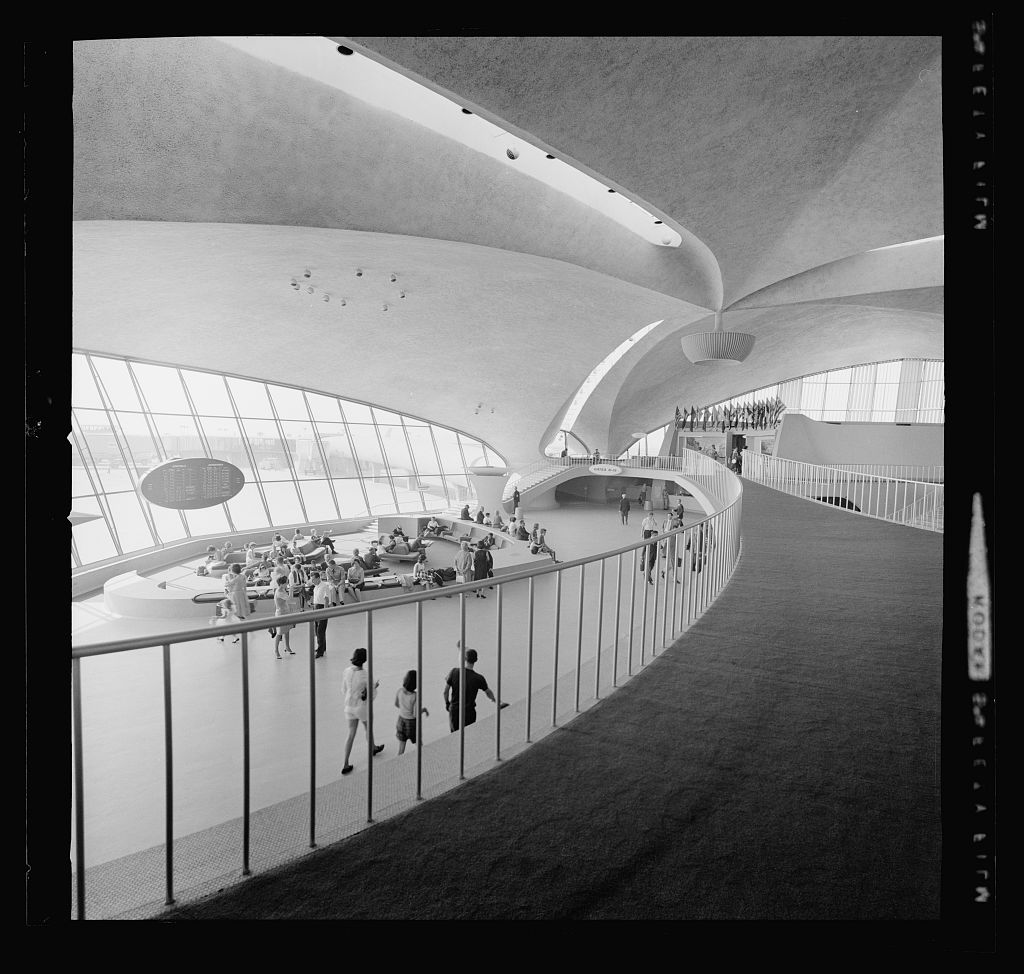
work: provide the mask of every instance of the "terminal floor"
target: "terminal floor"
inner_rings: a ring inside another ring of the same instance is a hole
[[[164,838],[162,650],[158,647],[88,659],[82,665],[86,864],[90,867],[158,846]],[[172,647],[175,836],[188,836],[236,818],[241,807],[241,672],[238,646],[217,644],[212,638]],[[268,632],[250,633],[250,695],[253,765],[252,806],[255,811],[293,798],[308,789],[309,679],[307,662],[308,626],[300,626],[289,637],[297,654],[277,662]],[[359,617],[329,621],[327,633],[328,655],[317,663],[317,777],[320,784],[339,779],[345,728],[338,700],[341,677],[354,647],[366,644],[364,621]],[[635,510],[624,526],[615,506],[579,504],[530,516],[548,529],[552,544],[563,561],[617,548],[641,539],[641,513]],[[424,701],[432,716],[424,720],[424,742],[428,745],[450,735],[441,695],[446,674],[458,662],[459,602],[440,596],[423,609]],[[407,670],[415,666],[415,614],[412,608],[374,613],[375,678],[380,680],[385,753],[376,765],[396,758],[394,694]],[[149,620],[112,615],[100,595],[72,604],[74,644],[179,631],[195,624],[189,620]],[[504,645],[503,698],[514,703],[525,697],[527,588],[524,582],[505,587],[503,611]],[[466,599],[466,642],[481,652],[480,672],[496,687],[494,591],[484,600]],[[550,635],[554,618],[553,575],[536,581],[534,690],[551,681]],[[565,641],[576,622],[576,571],[565,581],[560,614]],[[187,587],[201,558],[149,574],[162,581]],[[597,571],[589,572],[586,613],[587,653],[593,657]],[[372,532],[338,537],[337,553],[347,555],[376,535]],[[456,546],[438,542],[431,550],[431,564],[446,565],[455,557]],[[607,572],[604,637],[610,639],[614,567]],[[559,671],[564,675],[574,670],[574,644],[563,648]],[[359,772],[366,766],[361,735],[352,759]],[[624,603],[628,601],[630,566],[627,555],[623,573]],[[692,523],[704,514],[688,509],[683,523]],[[488,701],[481,701],[481,719],[494,711]],[[638,619],[644,585],[636,593]]]
[[[855,516],[744,482],[743,557],[727,590],[687,634],[620,689],[501,767],[341,843],[164,915],[166,919],[549,918],[938,920],[940,864],[939,729],[942,574],[942,536]]]

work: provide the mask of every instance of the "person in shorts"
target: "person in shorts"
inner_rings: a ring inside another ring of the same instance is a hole
[[[398,748],[398,754],[403,754],[407,742],[418,743],[416,734],[417,718],[416,709],[418,701],[417,684],[417,675],[415,670],[409,670],[406,675],[401,686],[396,693],[395,704],[399,711],[396,727],[396,736],[399,743]],[[429,717],[429,712],[426,707],[419,708],[424,716]]]

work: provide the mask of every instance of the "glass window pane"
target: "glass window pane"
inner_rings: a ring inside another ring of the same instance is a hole
[[[294,482],[264,483],[264,489],[271,517],[271,523],[276,526],[301,523],[305,520],[302,511]]]
[[[116,556],[117,552],[104,520],[100,517],[99,519],[76,525],[72,529],[73,537],[83,564],[87,564]],[[102,514],[99,502],[94,498],[80,498],[75,500],[75,510],[83,513]]]
[[[258,488],[255,484],[247,483],[237,496],[227,502],[232,519],[238,531],[270,526]]]
[[[459,434],[459,438],[461,442],[465,459],[466,465],[470,467],[478,465],[486,465],[482,443],[469,437]]]
[[[194,421],[191,416],[160,414],[153,414],[151,419],[156,429],[168,458],[204,457],[205,450]]]
[[[412,446],[416,467],[422,480],[424,475],[440,473],[440,469],[432,441],[429,427],[407,427],[408,438]]]
[[[154,412],[177,413],[190,413],[187,400],[176,370],[172,368],[132,362],[132,368],[140,387],[148,409]]]
[[[308,420],[308,414],[301,390],[270,384],[269,388],[279,419],[302,420]]]
[[[158,463],[160,459],[157,446],[153,441],[145,417],[138,413],[119,413],[115,414],[125,440],[130,462],[134,463],[137,474],[140,476]]]
[[[116,409],[129,410],[139,412],[141,408],[135,389],[128,372],[127,364],[122,360],[92,356],[92,361],[109,402]]]
[[[259,479],[264,482],[293,479],[291,471],[281,443],[280,435],[276,425],[272,420],[256,420],[244,419],[243,425],[258,468]]]
[[[414,471],[408,449],[403,428],[399,426],[381,426],[379,430],[393,478],[413,476]]]
[[[467,477],[463,474],[454,474],[446,472],[444,478],[447,484],[449,493],[450,501],[453,506],[460,507],[465,503],[475,499],[475,493],[471,488]]]
[[[69,437],[71,448],[71,496],[92,495],[94,490],[86,470],[85,462],[74,443]]]
[[[367,514],[366,502],[359,481],[355,479],[333,479],[333,484],[340,511],[341,517],[351,517]]]
[[[151,517],[155,524],[161,543],[167,543],[187,537],[186,529],[178,511],[153,505],[147,503],[146,506]]]
[[[242,470],[247,482],[255,480],[239,429],[237,421],[233,418],[200,416],[199,420],[213,457],[233,464]]]
[[[886,412],[895,410],[898,393],[898,385],[892,384],[876,384],[873,405],[873,410]]]
[[[332,477],[347,477],[358,476],[359,472],[355,461],[352,457],[352,452],[345,429],[344,425],[340,423],[320,422],[315,425],[325,452]]]
[[[307,393],[307,399],[314,420],[336,423],[341,421],[341,416],[336,398],[311,393]]]
[[[845,414],[848,399],[849,399],[849,383],[833,383],[830,378],[826,391],[823,408],[827,411],[836,411],[842,414]],[[835,417],[827,417],[832,418],[842,419],[842,415]]]
[[[379,445],[375,428],[371,426],[353,424],[349,424],[349,428],[358,458],[361,472],[364,476],[377,477],[382,476],[386,477],[386,469]]]
[[[377,407],[373,407],[372,411],[375,422],[379,425],[401,425],[401,417],[396,413]]]
[[[902,366],[901,361],[894,361],[877,364],[876,381],[879,383],[899,383]]]
[[[415,426],[430,426],[427,421],[403,414],[403,422],[406,427]]]
[[[320,479],[326,477],[322,461],[311,423],[291,420],[282,420],[281,425],[284,431],[286,444],[291,454],[292,463],[297,477],[301,479]]]
[[[136,493],[129,493],[108,494],[106,499],[124,552],[128,552],[153,547],[156,543],[145,520]]]
[[[444,487],[444,479],[438,475],[433,476],[421,477],[418,485],[428,488],[423,493],[424,503],[427,509],[444,509],[449,506]]]
[[[264,384],[229,376],[228,381],[237,409],[238,416],[268,419],[273,417]]]
[[[349,423],[372,424],[373,420],[370,408],[364,404],[352,402],[343,399],[341,403],[345,417]]]
[[[449,429],[433,425],[432,429],[444,472],[464,473],[464,462],[459,447],[456,433]]]
[[[412,490],[403,484],[395,482],[395,490],[398,500],[398,508],[401,513],[415,513],[422,512],[424,508],[418,492]]]
[[[824,402],[825,388],[824,384],[816,383],[809,383],[805,380],[803,387],[802,395],[801,408],[806,415],[820,411]]]
[[[72,406],[78,406],[88,408],[99,408],[103,405],[87,362],[85,356],[80,354],[73,354],[72,359]]]
[[[214,507],[196,510],[190,510],[184,512],[189,528],[190,535],[194,537],[215,534],[225,534],[230,530],[222,505],[218,504]]]
[[[326,480],[306,480],[299,483],[308,519],[312,521],[323,521],[336,518],[337,516],[329,485]]]
[[[95,468],[94,473],[98,476],[101,488],[105,492],[132,490],[134,486],[130,474],[124,467],[121,454],[105,412],[84,409],[74,411],[87,447],[87,453],[91,453]]]
[[[388,513],[396,511],[396,502],[389,483],[384,475],[364,478],[364,486],[369,497],[371,513],[376,514]]]
[[[215,416],[230,416],[234,415],[223,377],[212,373],[182,370],[182,374],[197,413]]]

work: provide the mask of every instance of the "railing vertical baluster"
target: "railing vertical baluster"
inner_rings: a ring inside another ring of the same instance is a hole
[[[526,730],[526,735],[525,739],[527,743],[531,743],[532,686],[533,655],[534,639],[534,605],[535,591],[534,587],[535,579],[531,576],[528,581],[528,642],[527,665]]]
[[[497,668],[497,703],[495,729],[495,759],[501,761],[501,720],[502,688],[502,620],[503,598],[503,585],[499,583],[496,586],[496,646]]]
[[[574,696],[574,712],[579,713],[579,702],[581,675],[583,627],[584,621],[583,615],[585,584],[585,565],[580,565],[580,571],[578,609],[577,653],[576,662]]]
[[[642,668],[644,664],[647,627],[648,591],[649,587],[648,580],[651,569],[650,563],[649,548],[645,545],[642,549],[642,565],[644,569],[642,573],[644,577],[641,622],[640,655],[639,667]]]
[[[671,617],[672,623],[670,631],[670,640],[674,642],[677,630],[677,605],[679,574],[679,567],[678,563],[680,548],[680,543],[682,536],[679,532],[673,536],[672,566],[672,602]]]
[[[367,702],[368,706],[367,735],[368,768],[367,777],[367,822],[372,824],[373,792],[373,784],[374,734],[374,714],[373,710],[374,692],[373,647],[372,610],[366,610],[367,672]]]
[[[616,582],[615,632],[613,648],[613,657],[612,666],[613,672],[612,687],[617,689],[619,648],[621,629],[621,586],[622,552],[617,557]]]
[[[74,757],[75,805],[76,915],[79,920],[86,919],[85,896],[84,808],[84,783],[82,721],[81,658],[72,656],[72,665]]]
[[[465,780],[465,704],[466,682],[466,650],[465,591],[460,596],[460,672],[458,710],[459,714],[459,780]]]
[[[315,623],[311,621],[308,624],[308,653],[310,708],[310,775],[309,848],[316,848],[315,822],[316,802],[316,687],[315,664]]]
[[[637,549],[633,548],[631,593],[629,620],[629,629],[627,671],[628,676],[632,676],[633,639],[635,608],[635,595],[637,568]]]
[[[599,583],[599,603],[598,607],[595,664],[595,683],[594,696],[595,700],[600,700],[600,680],[601,646],[603,627],[603,614],[606,560],[602,558],[600,562]]]
[[[416,800],[422,800],[422,759],[423,737],[422,719],[423,699],[423,601],[418,601],[415,606],[416,610],[416,675],[417,679],[416,710],[416,759],[417,763],[416,776]]]
[[[654,600],[651,623],[651,658],[653,659],[655,652],[657,633],[657,623],[659,603],[659,584],[661,580],[660,555],[660,545],[656,545],[654,557]]]
[[[175,902],[173,894],[173,767],[171,677],[170,644],[163,644],[163,687],[164,709],[165,751],[165,841],[166,863],[166,892],[165,905],[171,905]]]
[[[553,648],[553,668],[552,691],[552,713],[551,722],[552,726],[556,726],[557,704],[558,660],[559,647],[560,615],[562,570],[558,570],[556,574],[555,603],[554,637]]]
[[[883,509],[883,518],[889,519],[888,509],[889,493],[889,487],[890,481],[886,479],[886,484],[885,497]],[[893,514],[895,515],[895,503]]]
[[[243,867],[242,876],[251,876],[250,861],[250,837],[251,833],[250,816],[251,786],[251,755],[249,677],[248,633],[244,631],[241,636],[242,713],[243,723]]]

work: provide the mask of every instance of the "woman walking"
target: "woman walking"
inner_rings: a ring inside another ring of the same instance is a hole
[[[404,753],[407,742],[418,743],[416,734],[418,694],[417,689],[417,675],[415,670],[409,670],[406,675],[401,686],[396,693],[395,704],[399,711],[396,727],[396,737],[399,742],[398,749],[398,755]],[[423,706],[419,711],[429,718],[429,711]]]
[[[344,671],[342,683],[342,694],[345,716],[348,723],[348,736],[345,747],[342,775],[350,773],[353,769],[350,759],[351,752],[358,725],[362,721],[371,751],[374,756],[384,751],[384,744],[374,746],[371,728],[368,724],[368,712],[367,699],[369,690],[368,678],[363,666],[367,659],[367,649],[360,647],[354,650],[350,666]],[[375,681],[372,692],[375,699],[379,681]]]

